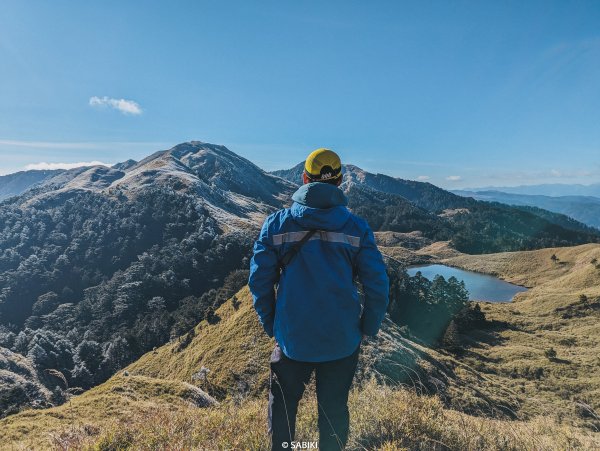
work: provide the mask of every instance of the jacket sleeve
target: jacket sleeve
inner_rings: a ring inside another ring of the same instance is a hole
[[[262,228],[259,236],[254,245],[253,255],[250,265],[249,287],[253,297],[253,304],[263,328],[269,337],[273,337],[273,328],[275,308],[275,287],[278,277],[278,265],[277,252],[271,243],[271,239],[268,235],[268,226],[269,222],[267,218]]]
[[[361,247],[357,255],[356,268],[359,280],[362,284],[365,295],[364,307],[361,322],[361,328],[364,335],[376,336],[378,332],[385,315],[389,301],[389,282],[383,258],[376,245],[372,231],[368,227],[361,241]]]

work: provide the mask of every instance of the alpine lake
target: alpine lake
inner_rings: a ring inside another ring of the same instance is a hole
[[[432,264],[426,265],[412,266],[406,269],[409,275],[414,276],[417,272],[421,272],[422,276],[432,281],[436,275],[441,275],[447,280],[452,276],[459,280],[463,280],[469,293],[469,299],[473,301],[504,302],[510,302],[517,293],[527,291],[527,288],[504,281],[496,277],[489,275],[460,269],[440,264]]]

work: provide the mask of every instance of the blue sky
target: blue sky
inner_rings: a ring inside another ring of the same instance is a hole
[[[600,183],[600,2],[596,1],[413,1],[258,1],[96,2],[3,0],[0,4],[0,174],[48,163],[115,162],[144,155],[192,139],[224,144],[266,169],[288,168],[322,145],[337,150],[344,160],[369,170],[406,178],[427,180],[444,187],[554,183]]]

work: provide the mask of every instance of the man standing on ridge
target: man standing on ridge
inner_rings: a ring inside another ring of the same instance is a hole
[[[272,214],[265,221],[255,246],[250,269],[249,285],[253,296],[254,307],[267,334],[277,341],[271,357],[271,378],[269,400],[269,427],[273,450],[293,448],[297,408],[311,374],[315,370],[318,404],[319,450],[324,451],[343,449],[347,441],[349,429],[348,395],[356,369],[361,339],[365,335],[376,336],[388,306],[389,283],[382,257],[375,244],[373,234],[366,221],[352,214],[347,208],[347,199],[339,187],[342,180],[342,166],[338,155],[329,149],[322,148],[310,153],[305,163],[302,186],[291,196],[294,202],[291,207]],[[363,285],[365,300],[362,306],[354,282],[355,275]]]

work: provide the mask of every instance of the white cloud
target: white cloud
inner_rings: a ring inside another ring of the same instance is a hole
[[[63,163],[49,163],[45,162],[35,163],[29,164],[25,166],[25,170],[43,170],[66,169],[71,169],[79,167],[88,166],[95,166],[99,165],[106,166],[111,166],[110,164],[104,163],[100,161],[91,161],[87,162]]]
[[[132,100],[110,98],[106,96],[100,97],[94,96],[89,99],[89,105],[95,107],[109,107],[117,110],[124,114],[131,115],[138,115],[142,114],[142,110],[139,104]]]
[[[448,181],[460,181],[462,180],[462,176],[458,175],[449,175],[451,176],[447,176],[446,179]]]
[[[425,181],[430,180],[431,177],[426,175],[419,175],[417,178],[417,180],[421,181]]]

